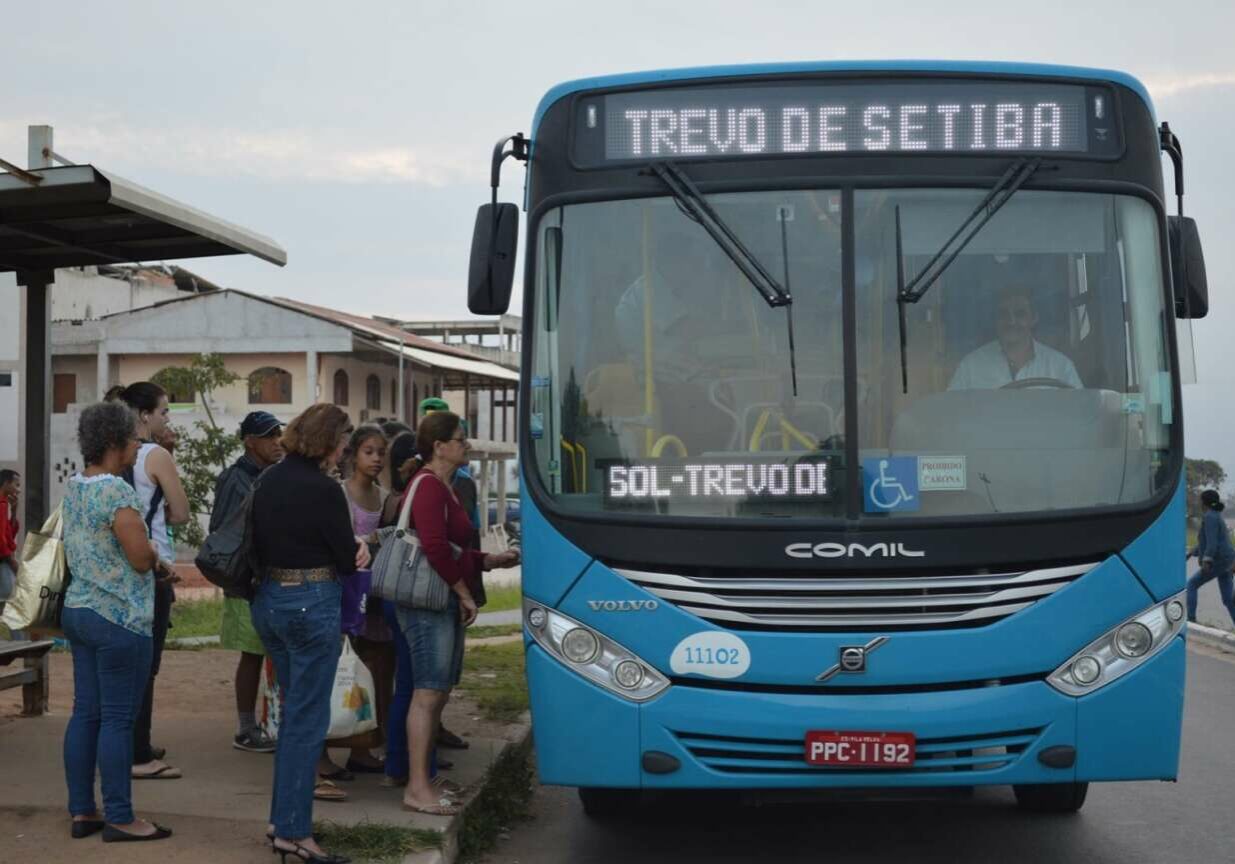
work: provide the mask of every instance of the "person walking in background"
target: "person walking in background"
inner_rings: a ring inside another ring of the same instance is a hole
[[[459,807],[433,785],[430,776],[430,756],[444,706],[461,676],[465,627],[474,621],[478,612],[473,596],[481,570],[517,565],[520,556],[515,549],[492,556],[471,548],[472,524],[449,484],[458,468],[467,463],[469,446],[459,416],[449,412],[434,412],[420,422],[417,433],[417,451],[423,466],[409,479],[406,495],[411,497],[411,525],[416,529],[423,552],[437,575],[448,583],[452,590],[447,607],[442,612],[398,606],[397,619],[411,653],[414,688],[407,726],[410,755],[409,780],[402,803],[409,810],[437,815],[454,815]],[[451,543],[462,549],[457,561]]]
[[[1203,515],[1196,546],[1189,552],[1187,557],[1197,556],[1202,568],[1188,580],[1186,597],[1188,621],[1196,622],[1197,597],[1199,588],[1207,582],[1217,579],[1221,599],[1235,624],[1235,600],[1233,596],[1233,581],[1232,568],[1235,564],[1235,553],[1225,521],[1221,515],[1224,508],[1218,492],[1208,488],[1200,494]]]
[[[335,405],[315,404],[291,421],[283,434],[284,460],[267,469],[253,495],[251,537],[265,575],[250,609],[253,623],[274,665],[284,701],[276,753],[269,836],[275,851],[320,864],[340,864],[348,859],[323,852],[312,836],[312,813],[317,763],[330,722],[330,695],[341,649],[340,624],[341,578],[369,565],[368,547],[353,534],[347,501],[340,486],[331,479],[352,430],[346,413]]]
[[[64,761],[73,839],[81,839],[102,830],[104,842],[158,840],[172,835],[170,830],[134,816],[131,803],[131,775],[134,720],[145,694],[153,650],[154,589],[152,572],[160,555],[150,541],[144,519],[145,505],[120,475],[136,462],[139,446],[135,416],[122,403],[112,402],[88,406],[80,415],[78,437],[85,470],[68,481],[62,505],[63,533],[67,562],[73,577],[65,593],[62,625],[72,652],[74,679],[73,711],[64,736]],[[104,812],[100,816],[94,797],[96,763],[101,778]]]
[[[4,609],[4,603],[13,593],[18,568],[17,551],[17,538],[20,532],[20,523],[18,519],[18,505],[21,488],[21,479],[19,473],[10,469],[0,470],[0,610]]]
[[[265,649],[252,623],[249,601],[242,597],[225,597],[220,634],[220,647],[241,652],[234,678],[237,718],[237,729],[232,746],[238,750],[261,753],[274,753],[276,743],[258,729],[255,713]],[[220,529],[243,505],[261,472],[282,459],[281,422],[267,411],[254,411],[245,416],[239,427],[239,435],[245,450],[216,480],[209,529],[211,533]]]
[[[154,687],[170,622],[171,606],[175,600],[173,584],[177,579],[174,574],[175,551],[168,526],[186,524],[191,516],[188,501],[172,456],[153,440],[166,434],[169,414],[168,397],[163,388],[151,382],[138,382],[120,390],[117,395],[137,416],[137,432],[141,442],[135,463],[125,477],[134,487],[143,505],[143,515],[151,539],[159,553],[154,585],[153,653],[145,695],[134,726],[133,779],[179,779],[182,775],[180,770],[163,762],[164,750],[152,747],[151,736]]]

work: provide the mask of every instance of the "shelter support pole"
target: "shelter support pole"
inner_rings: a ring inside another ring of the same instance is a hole
[[[496,519],[498,525],[504,526],[507,521],[507,507],[506,503],[507,487],[507,467],[508,463],[506,459],[501,459],[497,461],[497,486]]]
[[[470,422],[471,392],[470,394],[470,375],[465,373],[463,377],[464,393],[464,406],[463,419],[465,423]],[[478,431],[474,429],[469,429],[467,434],[471,437],[476,437]]]
[[[483,541],[487,537],[489,525],[488,504],[489,468],[491,464],[490,459],[486,458],[480,461],[481,469],[477,480],[480,523],[480,534]]]
[[[489,423],[486,438],[493,440],[497,440],[497,435],[495,418],[496,400],[497,389],[491,386],[488,392],[489,400]]]
[[[509,421],[510,405],[509,388],[503,386],[502,395],[503,399],[502,416],[502,441],[505,442],[509,441]]]
[[[51,406],[50,297],[55,274],[50,271],[22,271],[17,274],[17,282],[26,288],[25,402],[24,461],[23,483],[25,500],[24,521],[27,530],[39,530],[48,516],[50,489],[50,410]]]

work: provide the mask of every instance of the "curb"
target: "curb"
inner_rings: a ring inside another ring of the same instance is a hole
[[[1195,623],[1189,622],[1187,626],[1187,633],[1188,639],[1218,650],[1230,653],[1235,653],[1235,632],[1227,631]]]
[[[211,636],[189,637],[170,639],[166,640],[166,647],[174,648],[181,647],[197,647],[209,645],[218,645],[220,642],[220,636],[216,635]]]
[[[455,864],[459,854],[459,834],[467,813],[484,792],[491,772],[492,764],[483,781],[442,833],[443,841],[440,848],[425,852],[413,853],[403,858],[403,864]],[[531,743],[531,731],[530,718],[525,715],[521,729],[514,740],[508,740],[493,760],[493,765],[511,751],[517,749],[529,750]]]

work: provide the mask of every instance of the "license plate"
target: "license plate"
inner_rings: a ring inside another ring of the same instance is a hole
[[[808,731],[805,740],[805,757],[808,764],[835,767],[902,768],[912,766],[915,758],[915,737],[913,733],[894,732]]]

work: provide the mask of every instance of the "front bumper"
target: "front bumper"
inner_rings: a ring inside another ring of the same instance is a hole
[[[528,646],[527,663],[540,781],[546,784],[632,788],[811,788],[952,786],[1175,778],[1178,765],[1186,650],[1180,637],[1136,671],[1083,698],[1066,697],[1043,682],[961,690],[867,695],[827,695],[724,690],[677,684],[643,706],[628,702],[581,678],[533,644]],[[918,756],[913,768],[892,770],[837,770],[807,766],[802,753],[806,731],[814,729],[913,732],[918,740]],[[1038,753],[1061,744],[1076,748],[1076,763],[1070,768],[1051,768],[1039,761]],[[640,761],[648,750],[668,754],[681,763],[679,769],[665,775],[645,772]]]

